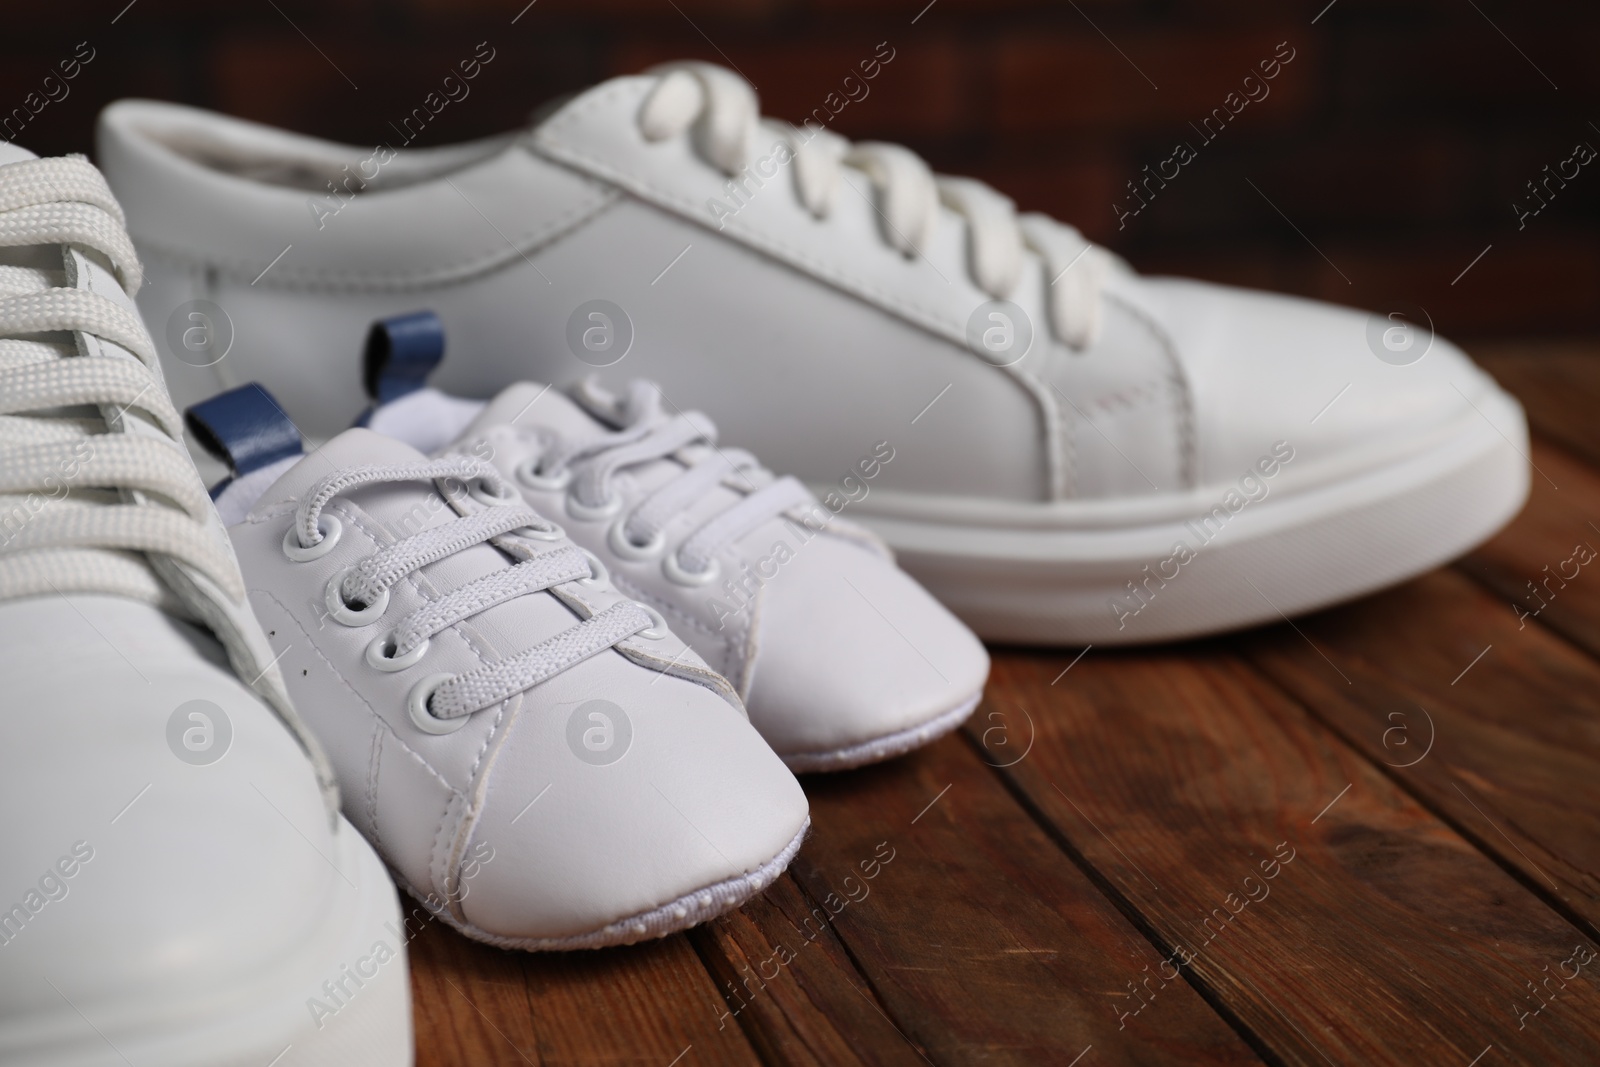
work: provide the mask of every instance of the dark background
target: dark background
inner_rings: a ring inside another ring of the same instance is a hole
[[[944,172],[979,175],[1029,208],[1055,213],[1150,271],[1182,273],[1373,307],[1405,300],[1427,307],[1440,331],[1457,336],[1600,333],[1600,245],[1596,244],[1600,161],[1586,167],[1520,230],[1514,203],[1581,141],[1600,147],[1600,14],[1593,3],[1491,0],[1335,1],[1063,0],[869,0],[538,0],[524,10],[525,0],[145,0],[43,5],[35,0],[0,13],[0,119],[17,107],[85,40],[95,53],[61,99],[32,114],[16,140],[43,155],[92,150],[93,118],[102,104],[129,94],[188,102],[372,148],[484,40],[496,54],[464,99],[441,110],[416,143],[443,144],[518,126],[543,99],[675,57],[735,63],[758,87],[766,113],[799,121],[885,40],[897,53],[862,101],[848,105],[832,125],[847,136],[906,142]],[[1296,57],[1215,141],[1202,146],[1190,123],[1198,123],[1286,40]],[[1143,168],[1167,158],[1180,138],[1200,152],[1123,230],[1112,207]]]

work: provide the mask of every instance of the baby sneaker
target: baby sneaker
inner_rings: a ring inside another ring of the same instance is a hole
[[[484,457],[543,515],[557,516],[572,540],[590,552],[620,590],[657,610],[704,660],[732,680],[749,710],[751,721],[790,768],[798,772],[841,770],[901,755],[956,728],[977,707],[989,669],[988,654],[968,629],[900,568],[882,541],[838,514],[870,491],[871,482],[896,454],[886,440],[862,457],[840,488],[819,500],[795,478],[775,476],[746,451],[718,446],[716,427],[701,413],[680,411],[650,382],[635,382],[619,397],[588,381],[566,392],[529,382],[510,386],[488,403],[462,400],[422,386],[443,353],[442,328],[429,312],[380,321],[369,336],[364,373],[377,405],[364,417],[373,428],[428,450]]]
[[[329,753],[344,792],[347,815],[378,848],[397,880],[446,922],[478,940],[513,949],[572,949],[628,943],[680,930],[737,906],[775,879],[793,857],[808,825],[807,804],[798,784],[749,723],[734,689],[671,633],[660,613],[623,596],[581,550],[529,507],[489,462],[469,454],[430,459],[402,442],[356,427],[303,456],[298,432],[261,388],[247,385],[189,409],[190,429],[236,472],[216,493],[250,592],[291,692]]]

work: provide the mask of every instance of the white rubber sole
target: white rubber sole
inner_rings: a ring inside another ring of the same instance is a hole
[[[306,942],[252,976],[248,988],[217,989],[204,1006],[144,1003],[143,991],[130,991],[128,1010],[116,1016],[101,1013],[92,1026],[64,1005],[60,1016],[33,1020],[34,1037],[23,1047],[0,1048],[0,1061],[11,1067],[127,1067],[128,1063],[174,1067],[410,1067],[413,1061],[409,970],[396,891],[379,859],[358,832],[342,819],[331,861],[341,873],[336,899],[322,907],[320,928]],[[380,941],[394,954],[380,965],[373,954]],[[324,983],[342,984],[344,990],[331,993]]]
[[[660,938],[703,923],[735,909],[762,891],[781,875],[798,852],[811,825],[809,816],[792,840],[778,853],[755,870],[702,887],[665,904],[612,922],[598,929],[580,934],[551,938],[520,938],[497,935],[460,920],[448,911],[431,912],[435,917],[469,938],[501,948],[531,951],[564,951],[612,947]],[[407,891],[421,901],[423,895],[408,886]]]
[[[933,742],[957,728],[970,717],[982,698],[982,691],[957,706],[913,727],[851,746],[830,751],[779,756],[793,773],[822,773],[842,771],[894,758]]]
[[[1410,578],[1449,561],[1490,537],[1520,510],[1529,489],[1528,433],[1521,407],[1509,396],[1494,389],[1453,422],[1430,435],[1407,455],[1342,477],[1316,478],[1314,471],[1295,470],[1298,486],[1285,473],[1266,497],[1202,526],[1232,485],[1224,484],[1190,493],[1166,514],[1119,524],[1102,503],[1081,507],[1081,523],[1041,505],[1039,521],[984,525],[862,512],[861,518],[895,548],[900,564],[985,639],[1028,644],[1128,644],[1199,636],[1270,622],[1344,601]]]

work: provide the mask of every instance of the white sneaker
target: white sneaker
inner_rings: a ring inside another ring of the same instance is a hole
[[[973,634],[893,563],[893,557],[876,537],[837,516],[792,477],[776,477],[744,450],[718,447],[715,427],[700,412],[669,412],[653,384],[636,380],[620,398],[588,381],[566,393],[533,383],[513,384],[488,403],[449,397],[420,383],[443,356],[444,337],[437,318],[423,312],[375,324],[367,345],[365,377],[380,404],[366,416],[368,427],[426,450],[477,456],[490,461],[539,513],[560,517],[568,536],[598,559],[619,589],[660,611],[698,654],[735,684],[757,729],[792,770],[836,771],[900,755],[950,732],[969,716],[980,700],[989,665],[987,653]],[[861,476],[874,477],[896,459],[893,446],[881,441]]]
[[[331,754],[351,819],[379,849],[399,882],[417,897],[444,902],[440,918],[473,937],[505,948],[568,949],[624,944],[680,930],[732,909],[772,882],[797,851],[809,820],[801,787],[751,727],[731,686],[671,633],[659,614],[622,596],[594,570],[584,553],[527,506],[490,465],[470,456],[430,459],[403,443],[358,427],[301,458],[297,433],[268,394],[251,384],[189,409],[190,425],[239,472],[217,497],[249,587],[249,598],[279,654],[291,694]]]
[[[83,157],[39,160],[11,145],[0,146],[0,519],[0,809],[7,814],[0,852],[0,1063],[15,1067],[157,1064],[187,1067],[286,1065],[398,1067],[412,1063],[406,941],[394,889],[373,851],[339,815],[331,771],[292,709],[218,519],[181,444],[182,424],[163,387],[153,346],[129,297],[141,272],[109,188]]]
[[[127,100],[101,115],[99,151],[160,281],[143,298],[147,318],[169,334],[172,375],[185,398],[253,377],[270,385],[312,434],[330,434],[359,400],[355,381],[326,356],[357,344],[367,322],[422,305],[438,311],[458,351],[438,384],[456,394],[488,396],[515,380],[566,381],[593,367],[660,382],[670,400],[707,410],[727,435],[826,494],[854,497],[849,513],[883,535],[907,569],[985,637],[1026,641],[1123,642],[1206,633],[1331,603],[1416,574],[1482,541],[1517,511],[1527,491],[1526,432],[1520,408],[1457,349],[1417,324],[1291,298],[1173,279],[1146,279],[1054,219],[1016,214],[1009,200],[976,181],[936,177],[910,151],[761,119],[751,87],[722,68],[692,62],[607,82],[556,105],[529,130],[445,149],[372,149],[331,144],[176,106]],[[219,334],[185,351],[183,327],[196,299],[227,329],[227,359]],[[855,473],[885,439],[897,457],[875,483]]]

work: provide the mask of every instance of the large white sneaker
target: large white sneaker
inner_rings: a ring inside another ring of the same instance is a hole
[[[718,446],[716,428],[700,412],[667,410],[655,385],[637,380],[618,396],[589,381],[564,391],[533,383],[511,385],[489,402],[467,401],[422,386],[422,378],[443,356],[444,337],[436,317],[424,312],[376,323],[366,349],[365,378],[380,403],[365,416],[368,427],[430,451],[478,456],[492,463],[536,511],[559,517],[567,534],[595,558],[621,590],[662,612],[677,633],[736,686],[758,731],[792,770],[835,771],[898,756],[954,730],[978,705],[989,668],[988,655],[974,635],[900,569],[878,539],[825,506],[794,478],[775,476],[744,450]],[[895,459],[895,449],[884,440],[864,470],[873,474]]]
[[[257,613],[280,657],[290,692],[331,756],[349,814],[413,895],[442,903],[439,917],[469,935],[506,948],[588,949],[665,935],[733,909],[772,882],[794,856],[810,820],[801,787],[751,726],[732,687],[671,633],[659,614],[626,598],[594,571],[586,555],[524,503],[492,466],[471,455],[430,459],[401,442],[358,427],[302,457],[298,433],[266,392],[251,384],[189,409],[190,424],[237,472],[217,495]]]
[[[0,575],[0,692],[0,1062],[10,1067],[109,1067],[113,1065],[399,1067],[412,1063],[406,941],[394,889],[373,851],[341,816],[328,764],[294,713],[214,510],[182,447],[182,424],[163,387],[153,347],[127,294],[139,285],[140,268],[109,189],[83,157],[42,160],[0,143]]]
[[[441,314],[457,348],[440,387],[484,397],[517,380],[566,381],[593,367],[660,382],[669,400],[707,410],[730,439],[826,492],[858,497],[850,512],[883,535],[908,570],[986,637],[1026,641],[1123,642],[1202,633],[1325,605],[1418,573],[1480,542],[1518,510],[1528,488],[1522,411],[1456,348],[1407,322],[1295,299],[1180,280],[1142,278],[1069,227],[1039,215],[1018,216],[1009,200],[975,181],[936,177],[909,151],[761,119],[752,89],[729,71],[696,62],[612,80],[549,108],[530,129],[471,144],[426,150],[335,145],[176,106],[127,100],[101,116],[99,151],[158,279],[141,306],[167,342],[172,380],[186,400],[253,378],[267,383],[314,435],[332,433],[359,399],[356,380],[326,355],[351,349],[370,320],[423,305]],[[858,471],[884,439],[897,459],[870,483]],[[889,49],[862,63],[862,76],[894,77]]]

